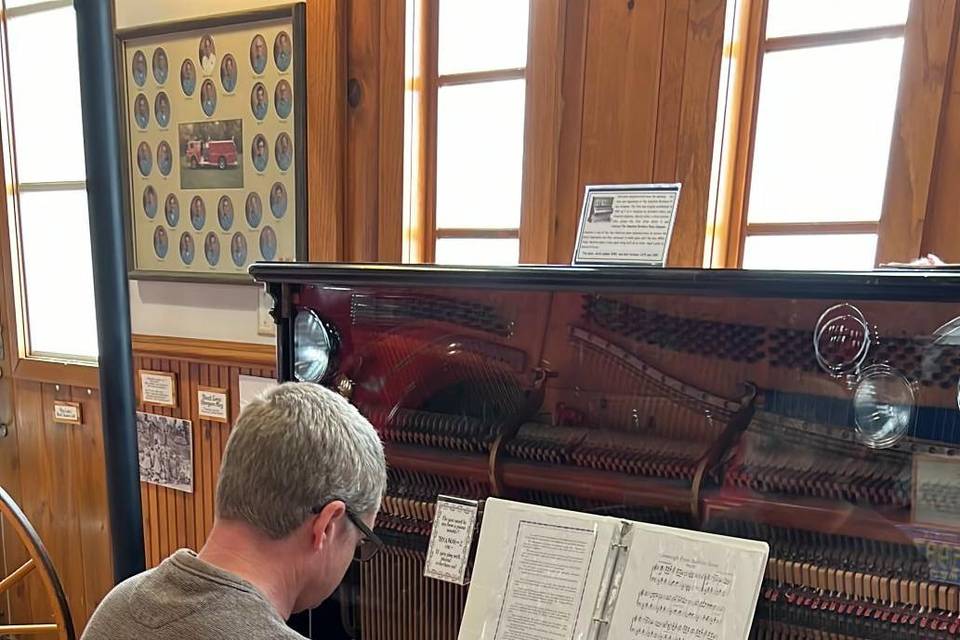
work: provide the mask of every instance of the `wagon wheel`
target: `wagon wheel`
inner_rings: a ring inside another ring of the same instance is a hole
[[[37,573],[52,606],[54,622],[46,623],[0,625],[0,636],[25,636],[43,634],[56,634],[58,640],[77,640],[67,600],[61,583],[45,548],[35,530],[21,509],[5,490],[0,487],[0,513],[5,524],[11,527],[28,552],[29,559],[22,565],[0,581],[0,595],[12,588],[33,572]]]

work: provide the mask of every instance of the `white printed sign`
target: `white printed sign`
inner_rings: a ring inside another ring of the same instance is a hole
[[[665,266],[679,200],[680,184],[652,184],[648,185],[616,185],[588,186],[585,193],[573,265],[610,265]]]
[[[176,389],[176,380],[174,374],[166,372],[145,371],[140,370],[140,388],[141,394],[140,399],[143,404],[173,407],[177,406]]]
[[[55,401],[54,406],[54,421],[59,423],[76,424],[82,424],[82,414],[80,404],[75,402],[59,401]]]
[[[198,414],[200,418],[226,423],[229,421],[229,407],[227,390],[218,388],[198,387]]]
[[[432,530],[425,563],[424,576],[456,584],[463,585],[473,540],[479,502],[446,496],[438,496]]]

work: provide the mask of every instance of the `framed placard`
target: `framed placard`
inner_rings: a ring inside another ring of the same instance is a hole
[[[466,572],[474,536],[479,506],[478,501],[440,495],[437,500],[433,524],[424,567],[424,576],[461,585],[466,584]]]
[[[636,184],[632,185],[604,185],[586,186],[573,261],[573,265],[608,265],[665,266],[675,221],[681,184]]]
[[[247,267],[257,261],[290,261],[306,259],[306,220],[305,5],[300,3],[283,7],[198,20],[155,25],[118,32],[118,61],[127,163],[128,257],[131,278],[249,282]]]
[[[139,370],[140,390],[140,400],[142,404],[169,407],[177,407],[176,375],[166,372]]]
[[[58,423],[82,425],[82,409],[80,403],[67,401],[56,400],[54,403],[54,421]]]
[[[223,423],[229,423],[229,406],[228,393],[227,389],[222,388],[198,387],[198,414],[200,418]]]

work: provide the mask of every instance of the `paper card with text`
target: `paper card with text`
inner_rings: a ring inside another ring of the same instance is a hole
[[[590,185],[586,187],[573,261],[573,265],[608,265],[665,266],[678,206],[681,184],[635,184],[631,185]]]
[[[438,496],[425,565],[424,576],[464,586],[471,547],[473,542],[478,510],[478,502],[449,496]]]

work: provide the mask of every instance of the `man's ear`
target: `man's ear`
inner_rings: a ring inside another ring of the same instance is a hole
[[[312,535],[311,540],[311,544],[314,551],[319,551],[334,538],[337,531],[337,527],[341,526],[346,509],[345,505],[342,501],[336,500],[329,503],[313,518],[311,530]]]

